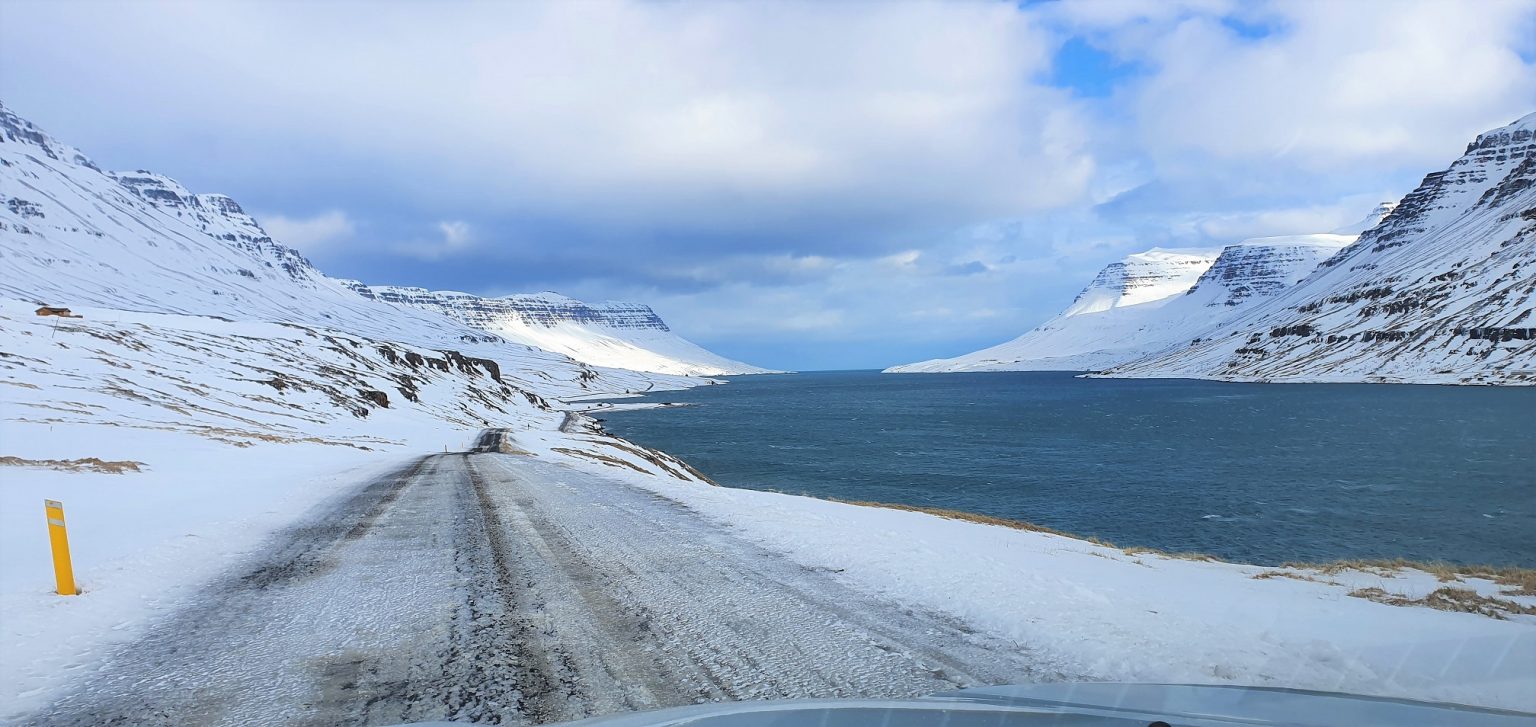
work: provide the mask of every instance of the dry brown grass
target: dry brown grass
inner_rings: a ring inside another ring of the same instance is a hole
[[[852,505],[923,513],[947,519],[1004,527],[1012,529],[1060,536],[1079,540],[1103,547],[1118,549],[1128,555],[1152,555],[1172,559],[1211,562],[1219,562],[1217,558],[1208,554],[1188,552],[1173,552],[1147,547],[1137,547],[1121,548],[1113,543],[1094,536],[1084,536],[1066,532],[1026,521],[998,517],[966,511],[883,502],[847,500],[835,498],[825,498],[833,501]]]
[[[1389,605],[1402,606],[1422,606],[1438,610],[1478,614],[1505,621],[1510,614],[1536,615],[1536,607],[1526,605],[1510,600],[1480,595],[1471,589],[1442,587],[1418,599],[1390,593],[1378,587],[1369,587],[1351,591],[1348,595]]]
[[[496,452],[503,454],[526,456],[531,456],[533,454],[517,447],[508,440],[504,438],[497,447]]]
[[[70,460],[47,459],[43,460],[26,459],[14,456],[0,456],[0,466],[34,467],[73,472],[83,471],[112,474],[121,474],[127,472],[140,472],[145,463],[134,461],[107,461],[92,457]]]
[[[1261,572],[1252,576],[1253,579],[1264,580],[1276,578],[1286,578],[1337,586],[1342,584],[1337,581],[1321,579],[1305,573],[1294,572],[1290,571],[1271,570]]]
[[[1508,567],[1490,568],[1482,572],[1487,575],[1480,575],[1475,577],[1485,577],[1490,576],[1495,583],[1508,587],[1505,591],[1506,595],[1527,596],[1536,596],[1536,569]]]
[[[1473,578],[1484,579],[1506,587],[1505,594],[1516,596],[1536,596],[1536,569],[1509,566],[1461,565],[1439,562],[1425,562],[1402,559],[1386,560],[1357,560],[1337,561],[1323,564],[1285,563],[1281,567],[1312,571],[1325,575],[1332,575],[1348,571],[1366,572],[1383,577],[1393,577],[1405,570],[1416,570],[1432,574],[1441,582],[1447,583],[1460,582]]]
[[[958,510],[872,501],[847,500],[835,498],[826,498],[832,501],[857,506],[925,513],[946,519],[963,521],[1004,527],[1031,532],[1037,532],[1070,537],[1064,532],[1024,521],[1002,518]]]
[[[846,500],[835,498],[825,498],[832,501],[852,505],[923,513],[947,519],[1004,527],[1017,530],[1055,535],[1083,540],[1106,547],[1117,547],[1112,544],[1097,538],[1079,536],[1025,521],[992,516],[960,510],[871,501]]]
[[[623,459],[576,449],[561,447],[552,447],[550,450],[571,456],[586,458],[598,461],[609,466],[624,467],[645,474],[651,474],[635,464]]]
[[[709,477],[682,459],[673,457],[672,460],[696,479],[716,487],[721,486]]]
[[[1332,575],[1349,571],[1365,572],[1384,577],[1391,577],[1406,569],[1416,569],[1436,575],[1442,582],[1456,580],[1453,568],[1447,564],[1436,562],[1419,562],[1402,559],[1383,560],[1379,559],[1348,559],[1322,563],[1286,562],[1281,567],[1316,571],[1325,575]]]
[[[1172,559],[1202,562],[1220,562],[1218,558],[1208,554],[1188,551],[1167,551],[1155,548],[1140,546],[1133,546],[1122,550],[1127,554],[1132,555],[1149,554]]]
[[[635,456],[650,463],[676,479],[685,481],[689,478],[671,466],[653,451],[641,449],[637,446],[610,439],[600,439],[590,438],[586,441],[595,444],[606,445]]]

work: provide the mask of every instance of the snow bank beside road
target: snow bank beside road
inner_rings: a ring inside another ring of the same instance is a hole
[[[1045,669],[1118,681],[1240,684],[1328,690],[1536,711],[1536,617],[1513,615],[1507,621],[1474,614],[1387,605],[1348,595],[1354,589],[1373,587],[1417,597],[1444,585],[1429,574],[1407,571],[1399,575],[1355,571],[1311,579],[1259,576],[1276,569],[1128,553],[1068,537],[945,519],[930,514],[866,507],[773,493],[701,485],[672,478],[648,476],[571,457],[571,465],[596,470],[667,497],[714,518],[741,534],[810,568],[832,571],[858,587],[912,606],[945,612],[1034,651]],[[1495,583],[1473,581],[1453,584],[1531,605],[1536,598],[1507,596]]]
[[[130,458],[149,462],[146,472],[119,474],[63,472],[27,467],[5,467],[0,474],[0,614],[0,723],[37,704],[36,699],[69,682],[76,670],[96,663],[118,645],[138,635],[145,623],[183,603],[196,587],[257,548],[266,536],[313,507],[410,457],[314,444],[264,445],[241,449],[180,434],[88,426],[56,427],[46,441],[37,441],[37,428],[2,422],[0,436],[9,451],[27,442],[26,451],[69,459],[89,454],[107,459]],[[56,596],[42,505],[44,497],[64,502],[77,581],[84,594],[72,597]]]

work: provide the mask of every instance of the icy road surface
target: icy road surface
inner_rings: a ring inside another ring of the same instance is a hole
[[[472,453],[431,455],[360,488],[326,511],[274,537],[263,555],[232,570],[183,611],[159,624],[25,724],[386,724],[437,719],[499,723],[546,723],[614,712],[721,700],[802,697],[885,697],[921,695],[960,687],[1062,678],[1033,670],[1028,649],[973,632],[953,620],[880,602],[752,544],[670,499],[530,456]]]

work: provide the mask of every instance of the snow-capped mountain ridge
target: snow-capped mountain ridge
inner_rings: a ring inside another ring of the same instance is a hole
[[[411,335],[410,343],[435,346],[513,342],[543,348],[588,364],[664,374],[703,375],[758,372],[762,369],[724,359],[677,337],[648,306],[624,303],[590,305],[554,294],[511,296],[493,305],[468,294],[433,294],[420,289],[369,287],[327,277],[296,250],[272,238],[235,200],[220,194],[195,194],[170,177],[147,171],[103,172],[85,156],[0,105],[0,174],[6,180],[0,228],[6,239],[0,294],[34,301],[138,310],[345,327],[349,333],[387,337]],[[525,335],[514,326],[491,326],[513,308],[524,325],[548,330],[541,336]]]
[[[64,144],[30,122],[16,115],[0,103],[0,140],[12,143],[34,146],[46,156],[51,159],[100,171],[97,165],[88,157],[74,147]]]
[[[587,303],[552,292],[488,297],[453,291],[430,291],[422,288],[391,286],[369,286],[353,281],[343,281],[351,289],[364,298],[445,314],[476,328],[486,330],[505,339],[561,353],[590,364],[661,373],[702,376],[765,373],[765,369],[721,357],[676,335],[648,305],[621,302]]]
[[[150,204],[183,217],[189,217],[198,228],[211,236],[235,245],[276,264],[294,278],[323,275],[297,250],[277,242],[233,199],[223,194],[194,194],[174,179],[144,170],[132,172],[106,172],[114,179]]]
[[[356,336],[497,361],[514,378],[534,376],[544,391],[622,391],[694,384],[671,376],[594,369],[565,355],[517,344],[439,313],[369,300],[312,267],[299,253],[272,239],[237,203],[221,195],[195,195],[170,178],[144,171],[112,175],[0,105],[0,242],[0,296],[40,304],[103,308],[131,313],[166,314],[324,328]]]
[[[1296,283],[1320,264],[1354,241],[1355,235],[1322,233],[1318,234],[1254,238],[1226,247],[1211,267],[1206,270],[1186,295],[1207,298],[1205,305],[1236,306],[1255,296],[1269,297]]]
[[[1368,215],[1357,222],[1334,229],[1329,234],[1353,236],[1357,238],[1366,231],[1378,225],[1395,211],[1399,203],[1395,201],[1384,201],[1376,206]]]
[[[452,309],[456,317],[478,327],[490,328],[497,316],[512,315],[531,325],[553,326],[562,323],[594,324],[623,329],[671,331],[665,323],[648,305],[614,301],[587,303],[552,292],[486,297],[455,291],[431,291],[423,288],[396,286],[369,286],[356,281],[343,281],[360,295],[392,303],[430,308]]]
[[[1366,381],[1513,384],[1536,384],[1536,329],[1530,321],[1536,296],[1536,113],[1480,135],[1449,168],[1428,174],[1385,220],[1270,302],[1224,323],[1192,345],[1122,364],[1105,373],[1123,376],[1181,376],[1228,379]]]
[[[1135,359],[1174,344],[1185,343],[1220,322],[1280,293],[1308,275],[1317,265],[1354,241],[1357,235],[1337,232],[1247,239],[1215,251],[1155,249],[1130,256],[1103,269],[1065,312],[1014,340],[963,356],[892,367],[890,373],[1009,370],[1097,370]],[[1367,229],[1377,224],[1393,207],[1386,202],[1361,221],[1340,230]]]
[[[1215,261],[1220,251],[1210,249],[1180,250],[1154,249],[1133,255],[1104,267],[1063,313],[1064,317],[1142,304],[1162,299],[1188,290]]]

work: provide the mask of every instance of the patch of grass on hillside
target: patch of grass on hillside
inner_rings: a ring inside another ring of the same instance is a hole
[[[1426,562],[1403,559],[1383,560],[1354,559],[1318,564],[1287,562],[1280,567],[1311,571],[1326,575],[1332,575],[1348,571],[1356,571],[1370,573],[1383,577],[1394,577],[1404,570],[1417,570],[1434,575],[1441,583],[1463,582],[1468,579],[1484,579],[1505,587],[1504,594],[1512,596],[1536,596],[1536,569],[1508,566],[1460,565],[1443,562]]]
[[[1097,545],[1114,548],[1118,546],[1095,537],[1083,537],[1026,521],[998,517],[965,511],[949,509],[870,501],[862,501],[827,498],[831,501],[852,505],[923,513],[947,519],[1005,527],[1017,530],[1055,535],[1083,540]]]
[[[1529,606],[1510,600],[1481,595],[1470,589],[1450,587],[1441,587],[1421,598],[1416,599],[1388,592],[1378,587],[1369,587],[1351,591],[1348,595],[1385,604],[1399,606],[1422,606],[1438,610],[1478,614],[1501,620],[1507,620],[1507,614],[1536,615],[1536,606]]]
[[[26,459],[14,456],[0,456],[0,466],[34,467],[73,472],[83,471],[112,474],[122,474],[126,472],[140,472],[145,463],[134,461],[107,461],[93,457],[70,460],[47,459],[43,460]]]

